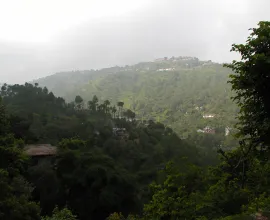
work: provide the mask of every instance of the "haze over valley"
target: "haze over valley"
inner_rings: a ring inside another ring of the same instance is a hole
[[[270,219],[270,153],[270,103],[269,99],[270,83],[270,33],[269,0],[203,0],[113,0],[14,0],[0,1],[0,220],[266,220]]]

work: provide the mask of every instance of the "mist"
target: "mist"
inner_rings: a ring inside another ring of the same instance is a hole
[[[36,26],[27,25],[24,30],[20,25],[7,18],[1,18],[3,24],[2,33],[7,33],[4,38],[0,38],[0,82],[21,83],[63,71],[96,69],[119,65],[128,65],[143,61],[151,61],[157,58],[167,56],[195,56],[202,60],[210,60],[222,63],[237,59],[236,55],[230,52],[231,44],[236,43],[243,43],[249,33],[248,29],[255,26],[261,20],[269,20],[270,1],[264,0],[255,1],[249,0],[232,1],[210,0],[201,1],[197,0],[185,1],[173,0],[165,1],[159,0],[153,1],[148,1],[125,1],[116,1],[115,7],[110,10],[109,1],[102,1],[102,5],[97,8],[93,5],[89,5],[86,1],[78,1],[81,6],[72,17],[72,7],[78,2],[68,3],[71,11],[66,11],[65,15],[59,18],[65,11],[65,0],[61,6],[55,8],[52,1],[42,3],[47,6],[48,13],[38,14],[42,9],[30,4],[34,1],[27,1],[27,8],[23,8],[24,14],[17,15],[13,13],[17,20],[22,18],[29,12],[35,11],[29,22],[36,17],[44,21]],[[5,3],[2,2],[0,11],[13,8],[9,7],[5,8]],[[55,21],[60,24],[50,28]],[[55,11],[54,15],[49,14],[51,9]],[[133,4],[128,9],[128,3]],[[84,19],[78,19],[82,14]],[[9,33],[11,27],[13,31]],[[46,36],[50,31],[50,35]]]

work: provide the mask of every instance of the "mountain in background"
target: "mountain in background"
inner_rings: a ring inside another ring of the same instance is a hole
[[[195,57],[180,56],[182,57],[161,58],[151,62],[145,62],[130,66],[119,67],[119,66],[97,70],[90,70],[66,72],[58,73],[33,81],[41,86],[45,86],[55,94],[64,98],[68,101],[74,101],[75,95],[80,95],[84,100],[86,107],[88,102],[96,94],[102,101],[107,99],[115,103],[122,100],[125,104],[125,107],[130,109],[136,113],[137,120],[153,120],[161,122],[174,129],[183,139],[195,132],[228,134],[228,131],[232,128],[236,121],[235,117],[238,111],[238,109],[231,99],[232,94],[231,87],[227,82],[229,76],[232,72],[221,64],[215,63],[211,61],[201,61]]]

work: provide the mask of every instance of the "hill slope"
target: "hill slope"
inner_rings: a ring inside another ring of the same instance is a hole
[[[221,64],[213,63],[210,61],[202,61],[193,57],[173,57],[169,59],[165,58],[150,62],[140,63],[132,66],[116,67],[98,70],[59,73],[35,81],[51,90],[57,95],[63,96],[66,100],[71,101],[77,95],[81,95],[85,101],[92,99],[93,95],[97,95],[102,100],[108,99],[115,103],[120,100],[124,102],[126,107],[136,112],[137,119],[153,119],[161,122],[171,127],[184,137],[204,127],[209,126],[222,129],[223,133],[226,126],[232,127],[235,122],[235,116],[238,110],[236,106],[229,98],[232,96],[230,86],[227,82],[231,70],[224,68]]]

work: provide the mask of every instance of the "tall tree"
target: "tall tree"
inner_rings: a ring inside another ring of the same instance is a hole
[[[112,111],[114,119],[115,117],[116,119],[116,113],[117,111],[116,106],[113,106]]]
[[[2,100],[0,96],[0,135],[2,135],[6,133],[9,125],[9,122],[8,122],[6,113],[4,105],[2,104]]]
[[[80,110],[83,108],[83,98],[82,100],[81,96],[76,96],[75,99],[76,108]]]
[[[108,108],[110,104],[110,101],[109,100],[105,100],[104,103],[105,107],[105,111],[106,115],[108,112]]]
[[[94,95],[91,101],[88,101],[88,107],[90,111],[95,112],[97,111],[98,103],[98,99],[96,95]]]
[[[230,76],[231,78],[230,83],[232,84],[232,88],[236,93],[234,99],[240,107],[240,112],[238,128],[240,129],[240,134],[243,138],[244,141],[243,146],[248,142],[249,150],[255,150],[259,145],[265,148],[269,148],[270,144],[270,100],[269,102],[270,87],[270,22],[262,21],[258,23],[258,28],[251,28],[252,31],[245,44],[233,44],[232,49],[230,50],[240,53],[241,58],[240,62],[235,60],[230,64],[225,65],[232,69],[235,73]]]

